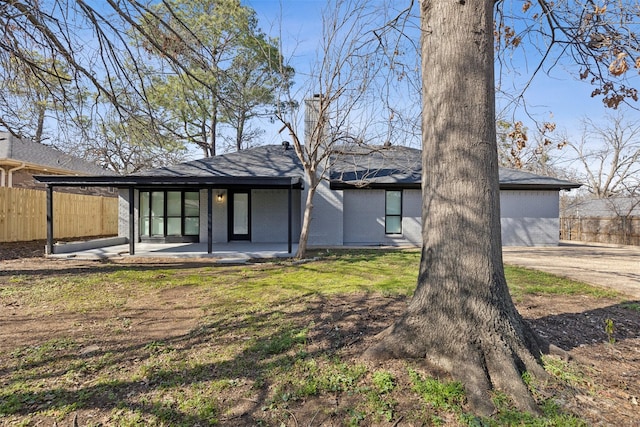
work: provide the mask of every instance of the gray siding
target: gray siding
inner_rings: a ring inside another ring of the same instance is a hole
[[[119,201],[118,235],[120,237],[129,237],[129,189],[119,189],[118,192]],[[138,234],[138,191],[134,190],[134,208],[135,230],[135,236],[139,235]]]
[[[403,190],[403,235],[384,235],[385,191],[361,189],[333,191],[323,181],[316,194],[309,238],[309,246],[374,245],[384,245],[397,246],[421,244],[421,190]],[[501,211],[502,243],[506,246],[546,246],[559,244],[559,199],[557,191],[525,191],[503,190],[501,194]],[[252,241],[280,243],[288,241],[288,190],[276,190],[253,190],[251,194],[252,200]],[[227,211],[227,193],[223,190],[213,190],[213,242],[228,242]],[[292,237],[294,242],[298,242],[307,191],[294,190],[292,194],[293,209],[292,214]],[[128,190],[119,190],[119,213],[118,236],[129,237],[129,210]],[[207,190],[200,190],[200,242],[207,243]],[[136,189],[134,199],[135,206],[136,236],[138,233],[138,193]],[[222,201],[217,200],[218,193],[223,195]]]
[[[288,240],[288,190],[280,189],[272,189],[270,190],[252,190],[251,195],[251,241],[259,243],[286,243]],[[294,242],[298,242],[300,231],[300,191],[294,191],[292,195],[292,238]]]
[[[212,225],[213,243],[224,243],[228,241],[228,225],[227,221],[228,197],[227,190],[213,189],[212,194]],[[201,190],[200,215],[200,242],[204,243],[208,242],[207,232],[208,230],[208,199],[206,190]],[[222,200],[218,200],[218,195],[222,195]]]
[[[278,189],[269,190],[251,190],[251,241],[258,243],[284,243],[288,241],[288,190]],[[223,243],[228,241],[228,194],[226,190],[213,190],[213,216],[213,243]],[[297,243],[300,233],[300,191],[294,190],[292,194],[292,240]],[[200,229],[200,242],[207,242],[207,191],[202,189],[201,194]],[[218,201],[218,194],[222,194],[222,200]]]
[[[388,245],[395,246],[418,245],[421,241],[420,190],[403,190],[403,206],[402,235],[385,235],[385,190],[344,190],[344,245]]]
[[[338,246],[343,244],[343,191],[339,190],[338,191],[330,190],[329,185],[326,181],[322,181],[317,188],[313,202],[312,216],[309,233],[308,242],[309,246]],[[307,191],[305,190],[302,196],[301,205],[302,213],[304,210],[304,205],[306,201]]]
[[[540,246],[557,245],[559,241],[559,197],[557,191],[525,191],[503,190],[501,194],[501,212],[502,242],[504,246]]]

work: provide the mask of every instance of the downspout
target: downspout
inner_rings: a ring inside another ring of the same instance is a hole
[[[6,172],[4,168],[0,166],[0,187],[5,187],[6,185]]]
[[[23,162],[21,165],[14,168],[8,170],[8,180],[7,185],[8,187],[12,187],[13,176],[13,172],[23,169],[26,167],[26,164]],[[4,173],[4,168],[3,171]]]

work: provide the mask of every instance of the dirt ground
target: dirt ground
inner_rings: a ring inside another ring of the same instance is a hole
[[[640,426],[640,311],[629,308],[629,302],[639,303],[630,297],[628,301],[598,299],[582,296],[529,296],[517,303],[519,311],[542,336],[565,350],[589,377],[587,383],[562,392],[563,407],[580,415],[596,426]],[[99,336],[102,326],[114,317],[110,312],[59,316],[53,319],[48,315],[46,323],[29,309],[0,300],[0,351],[49,340],[63,334],[81,341],[89,333],[105,346],[116,349],[136,348],[135,343],[145,343],[164,337],[185,334],[197,325],[198,301],[188,301],[189,294],[176,295],[172,292],[165,292],[152,301],[145,301],[146,309],[130,309],[125,316],[135,325],[149,324],[154,327],[135,328],[135,333],[119,336]],[[310,323],[314,322],[316,330],[311,332],[321,343],[328,330],[338,329],[348,332],[338,341],[328,342],[327,346],[337,347],[341,357],[357,356],[366,349],[375,333],[391,322],[392,318],[403,310],[407,299],[370,295],[359,295],[350,298],[322,299],[308,314]],[[105,262],[72,260],[49,260],[42,257],[43,241],[30,244],[0,244],[0,285],[4,276],[15,274],[45,275],[55,271],[94,270],[109,268]],[[615,344],[611,344],[604,328],[606,318],[613,320]],[[145,259],[136,263],[163,263],[158,259]],[[148,310],[151,305],[159,310]],[[177,299],[181,301],[180,305],[174,304]]]

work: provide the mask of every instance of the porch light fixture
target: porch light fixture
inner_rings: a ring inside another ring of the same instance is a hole
[[[217,202],[221,203],[223,200],[224,194],[220,192],[220,193],[217,194],[216,198]]]

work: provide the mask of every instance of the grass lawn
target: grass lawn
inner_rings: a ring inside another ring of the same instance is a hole
[[[526,376],[544,414],[538,418],[515,411],[508,400],[497,392],[493,397],[500,411],[492,418],[479,419],[466,412],[463,387],[445,378],[432,378],[419,361],[393,361],[380,365],[363,364],[357,357],[403,308],[414,290],[419,259],[419,251],[323,251],[314,261],[303,263],[278,261],[238,266],[216,266],[194,263],[153,265],[131,264],[97,264],[90,268],[0,275],[1,324],[4,343],[0,345],[0,425],[73,425],[149,425],[276,425],[452,425],[491,426],[495,425],[576,426],[591,423],[566,402],[570,393],[598,393],[587,367],[551,358],[544,359],[553,380],[542,384]],[[506,267],[506,276],[517,305],[563,298],[591,303],[621,304],[622,309],[637,313],[637,304],[624,301],[615,293],[529,269]]]

